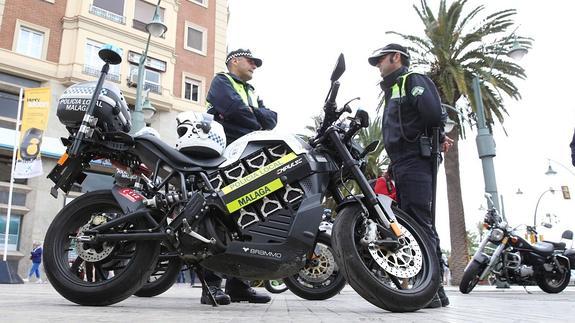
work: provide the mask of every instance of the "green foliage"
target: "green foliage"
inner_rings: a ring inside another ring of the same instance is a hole
[[[477,233],[469,231],[467,231],[467,235],[466,240],[467,238],[468,254],[470,255],[474,255],[479,245],[479,238]]]

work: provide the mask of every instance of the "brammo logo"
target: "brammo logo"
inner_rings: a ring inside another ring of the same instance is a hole
[[[282,254],[279,252],[265,251],[265,250],[249,248],[247,247],[243,247],[245,248],[242,248],[244,252],[252,254],[274,258],[280,259],[282,258]]]

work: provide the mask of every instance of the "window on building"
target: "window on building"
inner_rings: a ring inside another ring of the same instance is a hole
[[[186,23],[186,35],[185,37],[186,41],[185,48],[192,51],[202,54],[206,54],[207,31],[203,28],[195,25],[191,25],[190,23]]]
[[[207,7],[208,0],[189,0],[195,3],[199,4],[205,7]]]
[[[15,126],[15,122],[17,117],[18,103],[19,96],[16,94],[0,91],[0,127],[9,129],[14,130]]]
[[[101,60],[98,53],[103,44],[95,41],[88,40],[85,47],[85,52],[83,72],[86,74],[94,76],[99,76],[101,71],[102,66],[104,65],[104,61]],[[111,81],[120,82],[120,64],[116,65],[110,65],[110,69],[106,78]]]
[[[7,250],[14,251],[18,250],[20,238],[20,229],[21,225],[22,215],[11,213],[10,220],[10,225],[8,235],[8,241]],[[5,241],[5,237],[6,227],[7,218],[6,211],[2,210],[0,213],[0,241]]]
[[[43,53],[44,37],[44,33],[24,26],[20,26],[17,46],[16,51],[21,54],[40,59],[42,58]]]
[[[124,0],[93,0],[92,6],[90,8],[90,13],[118,23],[125,24],[124,9]]]
[[[145,28],[148,23],[152,21],[155,13],[156,5],[147,2],[142,0],[136,0],[133,24],[133,28],[140,30],[144,32],[147,32]],[[159,14],[162,21],[164,21],[164,16],[165,8],[159,8]]]
[[[11,155],[10,157],[4,155],[0,155],[0,182],[10,182],[11,176],[12,163],[12,159]],[[22,184],[26,185],[27,183],[27,179],[14,179],[14,183],[18,184]]]
[[[144,90],[148,89],[152,92],[156,93],[161,94],[161,72],[146,67],[144,70]],[[137,78],[138,70],[138,65],[130,65],[130,74]]]
[[[202,84],[201,81],[196,80],[192,78],[186,77],[185,76],[184,87],[184,98],[191,101],[198,103],[200,103],[201,87]]]

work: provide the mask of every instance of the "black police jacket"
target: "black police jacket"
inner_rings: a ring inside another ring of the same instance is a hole
[[[431,137],[433,127],[439,127],[443,130],[444,121],[447,116],[441,105],[439,94],[433,82],[425,75],[414,73],[407,75],[404,88],[402,90],[403,75],[408,73],[407,68],[402,67],[384,79],[380,84],[385,94],[385,104],[383,113],[382,130],[385,148],[390,158],[394,161],[394,156],[402,152],[419,149],[419,143],[418,138],[424,134]],[[401,88],[399,95],[393,91],[394,84]]]
[[[251,111],[236,91],[228,78],[222,73],[218,73],[213,79],[208,92],[207,99],[211,106],[208,111],[208,113],[214,114],[214,119],[222,124],[226,135],[227,145],[242,136],[257,130],[270,130],[276,127],[277,121],[277,114],[264,106],[263,101],[258,98],[258,108],[253,107]],[[228,73],[235,81],[242,84],[247,93],[249,89],[253,90],[252,86],[246,82],[244,82],[234,74]]]

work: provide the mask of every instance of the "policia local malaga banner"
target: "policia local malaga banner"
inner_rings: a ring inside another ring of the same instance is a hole
[[[27,178],[42,175],[43,171],[40,156],[40,150],[43,134],[46,129],[50,110],[50,88],[30,88],[24,90],[24,103],[18,153],[14,174],[14,178]]]

